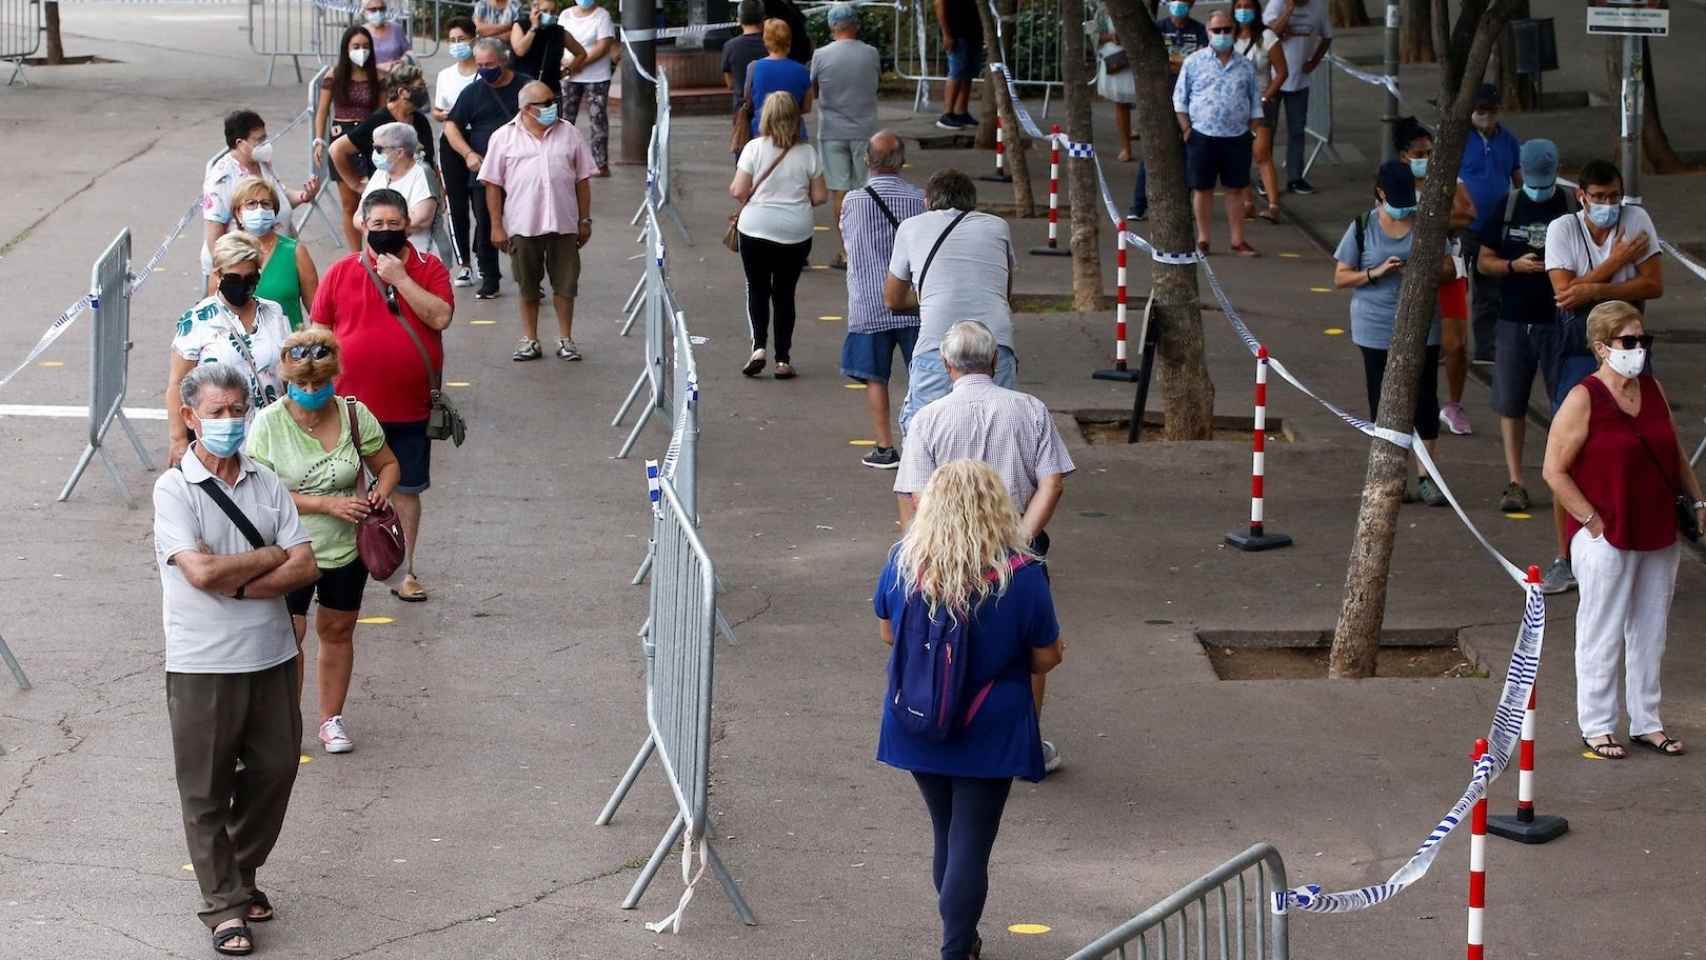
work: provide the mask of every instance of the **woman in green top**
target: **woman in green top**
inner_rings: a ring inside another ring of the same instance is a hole
[[[319,607],[315,625],[319,640],[317,672],[322,719],[318,736],[328,753],[346,753],[354,748],[342,718],[353,669],[353,633],[368,575],[357,550],[356,526],[373,508],[384,508],[400,478],[400,467],[375,416],[358,400],[334,397],[332,384],[340,369],[338,341],[329,330],[313,327],[292,334],[284,340],[280,370],[288,395],[260,412],[248,432],[246,454],[274,471],[290,491],[312,544],[321,579],[287,596],[300,654],[311,601],[318,595]],[[366,498],[357,497],[357,470],[363,467],[376,477]],[[351,416],[356,420],[360,442],[359,455],[351,431]]]
[[[256,237],[262,250],[261,275],[255,295],[282,305],[292,332],[305,326],[305,313],[310,307],[318,285],[317,270],[306,245],[294,238],[280,234],[274,228],[278,214],[276,193],[265,181],[256,176],[239,181],[233,192],[232,207],[244,230]]]

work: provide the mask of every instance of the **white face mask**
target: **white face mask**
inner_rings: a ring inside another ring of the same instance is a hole
[[[364,67],[368,61],[371,51],[367,48],[354,48],[349,51],[350,61],[357,67]]]
[[[1614,372],[1627,379],[1633,379],[1639,376],[1645,367],[1647,350],[1641,346],[1631,349],[1609,348],[1606,362]]]
[[[258,164],[269,164],[273,158],[273,145],[271,141],[266,141],[254,147],[251,152],[251,156],[253,161]]]

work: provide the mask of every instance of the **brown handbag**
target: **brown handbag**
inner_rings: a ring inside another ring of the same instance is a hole
[[[738,219],[746,204],[750,202],[760,185],[765,182],[797,143],[783,150],[754,183],[752,189],[747,198],[729,217],[729,222],[723,240],[724,246],[732,252],[739,253],[739,242]]]
[[[375,507],[356,527],[358,553],[371,578],[380,581],[388,580],[402,564],[405,556],[405,538],[395,509],[388,504],[383,507]],[[346,397],[346,409],[352,442],[357,458],[357,494],[365,501],[369,491],[368,471],[361,453],[361,437],[355,397]]]
[[[747,69],[747,77],[742,93],[742,99],[733,116],[730,141],[730,152],[737,155],[741,152],[752,137],[751,133],[753,112],[753,106],[750,99],[751,83],[751,63]]]

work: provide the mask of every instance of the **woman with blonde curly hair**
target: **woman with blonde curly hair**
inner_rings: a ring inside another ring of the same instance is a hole
[[[319,606],[315,626],[318,638],[317,673],[321,714],[319,737],[327,753],[346,753],[354,748],[342,717],[353,671],[353,634],[368,576],[357,549],[356,528],[372,509],[384,509],[401,476],[398,461],[386,443],[382,426],[364,404],[352,397],[335,397],[333,381],[340,371],[338,340],[328,329],[315,326],[292,334],[282,343],[281,368],[288,395],[256,418],[244,452],[276,473],[290,493],[312,542],[320,576],[317,582],[289,594],[285,601],[294,625],[299,654],[307,631],[307,613],[317,595]],[[375,477],[365,498],[357,494],[357,471],[364,469]]]
[[[949,619],[961,627],[967,716],[942,740],[910,731],[896,708],[896,665],[906,658],[929,657],[929,651],[897,648],[891,655],[891,688],[880,731],[877,760],[913,774],[929,811],[934,833],[933,875],[943,924],[942,958],[952,960],[978,956],[982,945],[977,931],[988,890],[988,862],[1014,776],[1037,782],[1044,776],[1043,754],[1030,676],[1049,672],[1061,662],[1064,648],[1041,561],[1028,548],[1013,501],[996,473],[981,461],[957,460],[938,467],[921,493],[915,518],[881,572],[873,602],[884,643],[907,645],[921,637],[923,617],[938,625]]]

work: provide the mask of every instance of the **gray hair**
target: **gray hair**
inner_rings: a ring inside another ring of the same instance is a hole
[[[977,204],[976,187],[970,177],[959,170],[950,168],[936,172],[929,179],[926,186],[926,208],[931,211],[946,210],[974,210]]]
[[[998,347],[997,339],[987,326],[977,320],[957,322],[944,335],[941,342],[940,351],[944,365],[964,373],[993,374],[996,366]]]
[[[374,144],[383,148],[405,148],[411,157],[420,147],[418,135],[412,124],[403,122],[392,122],[381,125],[374,131],[373,138]]]
[[[903,168],[906,159],[904,141],[892,131],[884,129],[877,132],[867,143],[866,154],[867,165],[872,171],[888,173],[897,173]],[[879,141],[883,142],[884,146],[879,146]]]
[[[857,28],[858,24],[857,15],[853,4],[845,2],[838,2],[829,7],[826,16],[827,23],[831,30],[843,29],[848,27]]]
[[[476,39],[473,44],[475,51],[485,50],[496,54],[501,64],[509,64],[511,57],[511,50],[507,42],[500,37],[494,36],[487,36]]]
[[[179,392],[182,404],[195,409],[201,390],[205,387],[239,392],[247,403],[249,396],[248,382],[242,373],[232,365],[220,362],[196,364],[181,380]]]

